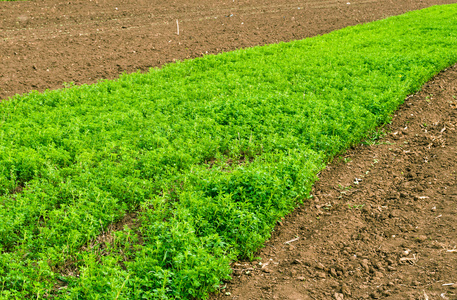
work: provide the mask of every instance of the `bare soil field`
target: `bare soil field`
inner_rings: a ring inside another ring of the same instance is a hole
[[[407,98],[390,125],[385,127],[386,136],[349,150],[322,171],[313,191],[313,198],[279,223],[272,237],[258,253],[259,259],[252,262],[233,262],[233,278],[213,299],[457,299],[457,65],[438,75],[418,93]],[[171,62],[241,48],[306,38],[348,26],[371,21],[438,4],[457,3],[453,0],[397,1],[393,0],[297,1],[272,0],[250,1],[226,0],[136,1],[106,0],[64,1],[56,0],[40,0],[27,2],[0,2],[0,100],[32,90],[58,89],[71,82],[76,84],[93,83],[103,79],[115,79],[123,72],[143,71]]]

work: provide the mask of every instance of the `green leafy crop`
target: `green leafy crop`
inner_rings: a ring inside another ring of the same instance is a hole
[[[361,140],[377,126],[385,123],[407,95],[416,91],[436,73],[457,61],[457,4],[434,7],[304,40],[252,48],[171,64],[144,74],[123,75],[117,80],[13,97],[0,105],[0,299],[181,299],[204,298],[230,276],[229,262],[239,257],[251,257],[269,236],[275,222],[307,198],[316,175],[333,156]],[[110,227],[132,211],[137,213],[136,221],[105,234]]]

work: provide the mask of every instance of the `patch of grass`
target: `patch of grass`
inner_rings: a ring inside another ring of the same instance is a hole
[[[370,146],[374,145],[378,145],[382,143],[381,140],[387,135],[384,129],[382,128],[377,128],[373,130],[372,130],[362,142],[362,144],[366,145],[370,145]]]
[[[123,75],[118,80],[14,97],[0,105],[0,298],[113,299],[177,299],[204,298],[230,276],[230,261],[239,257],[251,257],[269,236],[275,222],[308,197],[316,175],[330,159],[348,147],[363,140],[372,129],[390,120],[391,113],[401,104],[406,95],[416,91],[432,76],[457,61],[457,5],[434,7],[304,40],[248,49],[171,64],[144,74]],[[131,210],[139,213],[137,227],[117,231],[104,243],[95,238]]]

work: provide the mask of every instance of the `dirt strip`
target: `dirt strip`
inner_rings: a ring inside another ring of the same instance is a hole
[[[349,151],[337,159],[322,172],[313,190],[313,199],[302,206],[278,224],[272,237],[258,254],[259,259],[252,262],[237,262],[233,264],[233,280],[225,285],[218,295],[212,295],[211,299],[386,299],[457,299],[457,64],[439,75],[418,93],[407,99],[395,116],[392,123],[382,130],[388,134],[371,145],[361,145]]]
[[[102,79],[115,79],[123,72],[146,71],[152,67],[157,67],[169,62],[240,48],[305,38],[349,26],[407,12],[437,4],[456,3],[456,0],[289,0],[190,0],[170,1],[148,0],[37,0],[33,1],[0,2],[0,99],[34,90],[56,89],[63,87],[63,83],[92,83]]]

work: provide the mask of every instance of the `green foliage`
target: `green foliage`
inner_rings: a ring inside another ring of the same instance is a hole
[[[377,126],[389,121],[391,114],[408,94],[416,91],[437,72],[457,61],[457,5],[439,6],[368,24],[348,28],[315,38],[248,49],[171,64],[144,74],[123,75],[118,80],[14,97],[0,105],[0,299],[54,298],[59,299],[181,299],[204,298],[230,276],[229,262],[239,257],[253,258],[253,254],[269,236],[275,222],[307,198],[317,174],[330,159],[349,146],[362,140]],[[138,224],[133,228],[126,227],[111,234],[109,239],[96,238],[131,211],[138,211]]]

